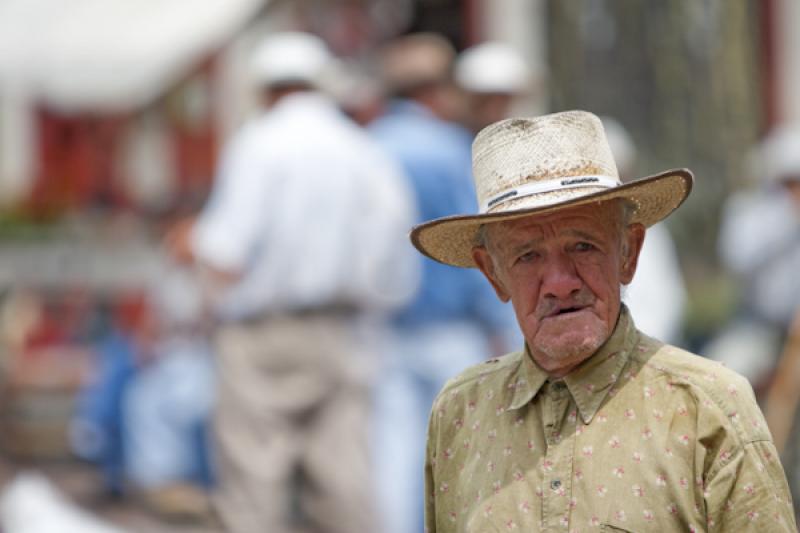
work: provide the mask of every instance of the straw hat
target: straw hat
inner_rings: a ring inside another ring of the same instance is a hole
[[[473,172],[479,207],[479,214],[450,216],[426,222],[415,227],[411,233],[411,241],[422,253],[440,262],[460,267],[475,267],[471,254],[480,225],[619,198],[630,200],[635,208],[631,221],[647,227],[665,218],[685,200],[691,189],[694,178],[688,169],[675,169],[622,184],[600,120],[596,115],[583,111],[569,111],[532,118],[515,118],[501,121],[484,128],[477,136],[473,144]]]

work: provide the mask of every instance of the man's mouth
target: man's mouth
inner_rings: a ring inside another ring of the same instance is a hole
[[[558,317],[565,316],[575,313],[579,312],[585,309],[585,306],[568,306],[570,307],[565,307],[553,310],[552,312],[548,314],[546,318]]]

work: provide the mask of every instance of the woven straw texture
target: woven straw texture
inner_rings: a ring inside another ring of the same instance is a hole
[[[618,173],[600,121],[594,114],[581,111],[570,111],[529,119],[509,119],[490,125],[479,133],[473,145],[473,169],[479,206],[514,187],[568,177],[594,175],[610,177],[619,183]],[[413,229],[411,235],[412,242],[424,254],[440,262],[461,267],[475,267],[471,254],[478,229],[482,224],[550,212],[559,209],[620,198],[628,199],[636,206],[632,220],[648,227],[666,217],[683,202],[690,192],[693,181],[691,172],[685,169],[675,169],[611,188],[597,187],[567,188],[520,197],[494,204],[484,213],[446,217],[421,224]]]

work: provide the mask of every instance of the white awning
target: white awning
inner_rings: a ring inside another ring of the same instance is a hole
[[[127,110],[146,104],[177,80],[206,55],[220,47],[253,16],[269,0],[1,0],[0,5],[0,86],[25,87],[52,106],[65,110]]]

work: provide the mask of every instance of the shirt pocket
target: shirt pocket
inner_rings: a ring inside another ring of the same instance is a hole
[[[631,509],[626,512],[617,510],[615,511],[610,511],[606,519],[601,522],[600,530],[605,532],[636,533],[645,533],[655,531],[662,533],[672,532],[673,530],[663,528],[653,520],[647,521],[641,512],[631,512]]]
[[[660,520],[651,514],[649,520],[644,512],[638,513],[629,513],[620,517],[618,512],[609,514],[600,524],[600,531],[611,533],[648,533],[656,531],[660,533],[684,533],[689,528],[684,528],[676,522]]]
[[[615,532],[626,533],[639,533],[641,530],[630,529],[627,527],[622,527],[618,525],[609,523],[602,523],[599,530],[611,533]]]

